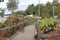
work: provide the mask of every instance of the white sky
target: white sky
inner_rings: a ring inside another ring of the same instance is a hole
[[[28,6],[28,5],[32,4],[37,5],[39,2],[39,0],[18,0],[20,1],[19,6],[18,6],[20,10],[26,9]],[[51,2],[54,0],[40,0],[40,3],[46,4],[48,1]]]
[[[32,4],[37,5],[39,2],[39,0],[19,0],[18,10],[23,10],[27,8],[28,6],[28,5]],[[5,1],[0,3],[0,8],[7,8],[6,5],[6,3],[9,1],[7,0],[3,0]],[[54,0],[40,0],[40,3],[46,4],[48,1],[51,2]]]
[[[39,1],[39,0],[23,0],[19,0],[19,7],[22,6],[24,6],[29,5],[33,3],[35,5],[39,3]],[[0,3],[0,8],[3,7],[1,8],[6,8],[6,3],[9,1],[5,0],[3,0],[5,1]],[[40,2],[41,3],[45,4],[46,3],[49,1],[50,2],[52,2],[52,0],[40,0]]]
[[[39,1],[39,0],[22,0],[23,1],[20,0],[20,5],[27,5],[32,4],[32,3],[36,5],[37,4],[39,3]],[[46,3],[49,1],[50,2],[52,2],[52,0],[40,0],[40,2],[41,3],[45,4]]]

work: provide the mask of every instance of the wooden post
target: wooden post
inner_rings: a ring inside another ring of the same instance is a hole
[[[54,14],[56,13],[54,12],[55,10],[53,5],[53,18],[56,16]]]
[[[39,19],[35,24],[36,32],[37,30],[37,34],[36,37],[37,35],[37,40],[40,40],[40,30],[39,23]]]

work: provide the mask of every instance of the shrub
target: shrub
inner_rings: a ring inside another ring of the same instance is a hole
[[[43,32],[50,29],[51,30],[52,28],[53,30],[57,22],[52,18],[48,19],[49,18],[45,18],[41,20],[40,19],[40,23],[39,21],[41,31],[43,31]]]
[[[0,23],[0,28],[4,28],[5,27],[5,23],[1,22]]]

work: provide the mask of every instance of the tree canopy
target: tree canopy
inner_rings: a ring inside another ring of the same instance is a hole
[[[51,2],[48,2],[44,5],[44,4],[38,4],[36,6],[34,4],[32,4],[28,6],[27,9],[25,11],[17,11],[16,14],[18,14],[18,15],[36,15],[36,16],[39,16],[38,12],[38,9],[40,10],[40,14],[42,17],[53,17],[53,10],[52,10],[53,8],[52,8],[54,6],[55,10],[54,10],[55,15],[59,14],[60,13],[60,3],[57,2],[57,0],[53,0],[52,4]],[[18,3],[16,2],[16,0],[13,0],[13,1],[11,0],[9,2],[7,6],[7,7],[9,10],[15,10],[17,7]],[[39,5],[40,5],[40,9],[39,9]],[[11,5],[11,4],[13,4]],[[11,1],[12,1],[12,2]],[[13,5],[13,6],[12,5]]]
[[[8,1],[7,6],[8,10],[14,11],[13,10],[17,9],[18,5],[18,0],[9,0],[9,3]]]

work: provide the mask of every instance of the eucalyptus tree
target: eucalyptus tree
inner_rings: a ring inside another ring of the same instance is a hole
[[[8,0],[9,2],[8,1],[7,6],[8,10],[10,10],[12,12],[18,8],[18,2],[19,4],[18,0]]]
[[[34,9],[34,5],[32,4],[31,6],[30,4],[26,10],[26,12],[28,15],[33,14]]]

